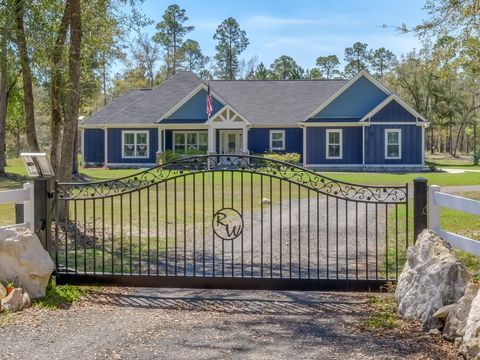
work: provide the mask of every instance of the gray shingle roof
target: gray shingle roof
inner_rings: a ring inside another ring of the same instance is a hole
[[[290,81],[272,80],[243,80],[239,81],[210,81],[212,90],[220,96],[249,121],[255,124],[295,124],[304,120],[317,108],[334,94],[345,84],[348,80],[294,80]]]
[[[255,124],[296,124],[306,118],[319,106],[339,90],[348,81],[344,80],[295,80],[291,81],[253,80],[221,81],[210,81],[212,91],[231,106],[249,121]],[[134,90],[129,92],[94,114],[84,121],[84,125],[114,125],[154,124],[179,102],[183,99],[203,82],[191,72],[180,72],[153,90]]]
[[[163,117],[164,114],[189,94],[203,82],[191,72],[180,72],[170,78],[161,85],[151,90],[133,90],[124,95],[94,114],[84,121],[83,125],[117,125],[152,124]]]

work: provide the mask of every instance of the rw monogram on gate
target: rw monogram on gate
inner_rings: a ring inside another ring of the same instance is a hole
[[[233,240],[237,238],[243,231],[244,224],[243,223],[243,219],[240,213],[236,210],[232,208],[223,208],[215,213],[213,217],[212,224],[214,233],[219,237],[224,240]]]

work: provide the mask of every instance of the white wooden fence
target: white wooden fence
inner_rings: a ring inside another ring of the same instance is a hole
[[[433,185],[429,187],[428,212],[428,227],[444,238],[447,241],[454,247],[475,255],[480,256],[480,241],[479,241],[450,232],[441,229],[440,222],[440,208],[443,207],[460,211],[476,215],[480,215],[480,201],[475,200],[449,194],[441,192],[441,186]],[[476,223],[477,227],[480,231],[480,217]]]
[[[14,226],[22,225],[27,226],[33,230],[33,219],[34,215],[33,213],[34,209],[33,202],[33,185],[30,183],[24,183],[22,189],[8,190],[4,191],[0,191],[0,204],[8,204],[12,203],[19,204],[24,204],[23,208],[24,214],[24,222],[21,224],[11,224]]]

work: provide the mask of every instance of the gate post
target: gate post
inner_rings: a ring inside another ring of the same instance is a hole
[[[413,180],[414,194],[414,239],[413,243],[415,243],[418,236],[423,230],[427,229],[427,204],[428,192],[427,179],[423,178],[417,178]]]
[[[48,178],[33,178],[33,226],[35,234],[37,235],[46,251],[50,251],[51,237],[51,211],[52,197],[51,186],[52,180]]]

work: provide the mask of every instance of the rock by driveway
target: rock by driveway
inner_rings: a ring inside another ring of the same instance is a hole
[[[367,295],[361,294],[302,292],[242,291],[161,289],[128,289],[122,288],[89,294],[85,299],[66,310],[49,310],[34,308],[15,315],[0,330],[0,340],[1,358],[10,359],[247,359],[456,359],[454,348],[439,337],[421,333],[415,325],[407,329],[393,330],[384,334],[372,333],[364,329],[361,324],[368,312]]]

